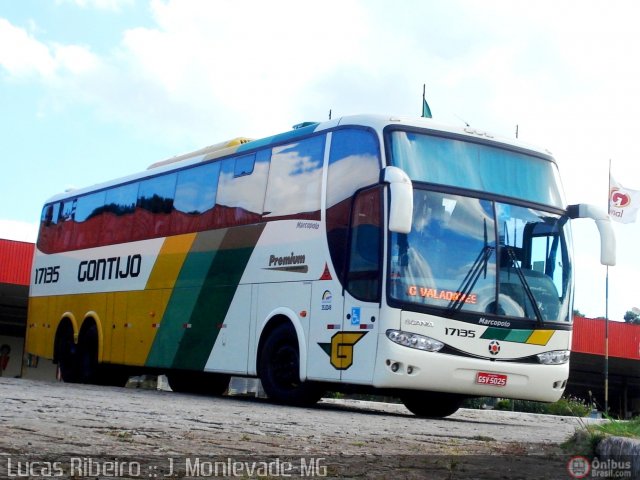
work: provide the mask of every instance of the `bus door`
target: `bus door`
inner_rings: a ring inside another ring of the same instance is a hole
[[[341,344],[337,351],[337,356],[340,362],[341,380],[348,383],[371,383],[376,359],[380,293],[381,281],[382,234],[380,226],[381,213],[381,190],[378,186],[361,191],[357,196],[353,205],[351,220],[348,267],[346,272]]]
[[[367,303],[356,299],[346,293],[344,305],[341,338],[336,350],[336,358],[341,374],[341,381],[346,383],[367,384],[372,382],[376,356],[379,308],[378,304]]]

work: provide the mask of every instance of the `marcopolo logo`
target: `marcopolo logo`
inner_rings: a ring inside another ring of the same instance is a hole
[[[498,355],[500,351],[501,347],[499,342],[495,340],[492,340],[489,344],[488,349],[489,353],[494,356]]]

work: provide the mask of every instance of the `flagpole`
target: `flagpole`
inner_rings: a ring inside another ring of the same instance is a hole
[[[605,404],[604,406],[605,414],[608,414],[609,406],[609,336],[608,334],[609,326],[609,267],[607,264],[606,269],[605,292],[605,342],[604,349],[605,347],[604,383],[604,388]],[[607,204],[608,214],[610,214],[611,178],[611,159],[609,159],[609,176],[608,185]]]

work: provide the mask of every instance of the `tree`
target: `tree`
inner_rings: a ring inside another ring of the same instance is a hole
[[[633,311],[630,310],[625,313],[624,318],[625,322],[631,323],[634,324],[640,324],[640,315],[638,314]]]

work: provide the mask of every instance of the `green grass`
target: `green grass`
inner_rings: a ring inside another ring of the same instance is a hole
[[[574,455],[583,455],[591,457],[595,454],[597,444],[603,439],[608,436],[612,436],[636,438],[640,439],[640,416],[627,421],[610,419],[605,423],[600,424],[584,425],[584,428],[577,430],[567,441],[562,444],[564,450]]]
[[[636,417],[636,418],[626,421],[615,420],[611,419],[607,422],[599,425],[590,426],[589,428],[595,431],[606,435],[626,437],[636,438],[640,438],[640,417]]]

